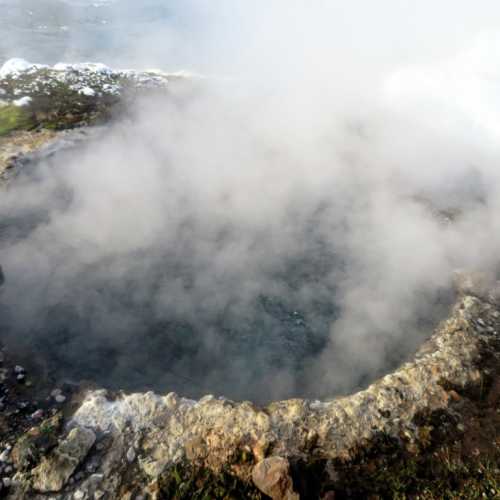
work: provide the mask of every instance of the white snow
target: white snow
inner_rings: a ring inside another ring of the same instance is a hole
[[[32,101],[32,98],[28,96],[26,96],[19,99],[13,101],[13,104],[18,107],[24,107],[30,105]]]
[[[87,86],[80,89],[79,89],[78,93],[89,97],[92,97],[96,95],[95,91],[91,88]]]
[[[0,78],[5,78],[9,76],[14,77],[22,73],[35,69],[43,68],[48,66],[38,64],[34,64],[20,58],[12,58],[4,63],[0,70]]]
[[[57,71],[67,71],[84,72],[88,72],[100,74],[105,75],[113,75],[113,70],[107,66],[101,63],[91,63],[87,62],[85,63],[77,63],[73,64],[63,63],[58,63],[52,67]]]

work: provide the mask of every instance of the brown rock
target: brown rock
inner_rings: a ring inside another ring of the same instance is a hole
[[[290,475],[289,461],[284,458],[275,456],[267,458],[258,463],[253,469],[252,474],[252,479],[256,487],[262,492],[270,497],[274,500],[299,500],[299,495],[294,492],[292,479]]]

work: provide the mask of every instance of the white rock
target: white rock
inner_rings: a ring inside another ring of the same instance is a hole
[[[130,447],[127,452],[126,457],[129,463],[135,462],[134,461],[136,457],[136,453],[133,447]]]
[[[18,365],[17,364],[14,368],[14,372],[17,374],[26,372],[25,371],[25,370],[22,366]]]
[[[74,492],[73,498],[76,500],[82,500],[84,498],[85,494],[83,491],[79,490],[78,490]]]
[[[2,481],[3,481],[3,485],[6,487],[10,487],[12,483],[12,482],[11,478],[7,477],[4,477]]]
[[[54,398],[57,403],[61,404],[65,402],[66,401],[66,397],[64,395],[60,394],[58,395],[56,395],[55,398]]]

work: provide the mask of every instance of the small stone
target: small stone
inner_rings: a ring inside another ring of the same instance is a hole
[[[10,450],[9,449],[5,449],[0,455],[0,462],[7,462],[9,459],[10,454]]]
[[[94,493],[94,498],[95,500],[99,500],[104,496],[104,492],[100,490],[96,490]]]
[[[60,394],[56,396],[55,395],[54,400],[57,402],[55,403],[61,404],[65,402],[66,401],[66,397],[64,395]]]
[[[43,410],[39,409],[40,410],[36,410],[31,416],[31,419],[36,420],[42,419],[44,414]]]
[[[136,453],[133,447],[130,447],[127,452],[126,457],[128,462],[130,463],[134,462],[134,461],[136,457]]]
[[[16,378],[19,382],[21,382],[25,380],[26,375],[23,373],[19,373]]]
[[[4,487],[8,488],[9,487],[11,486],[12,482],[11,478],[7,477],[4,477],[2,480]]]
[[[53,389],[55,390],[51,391],[51,397],[56,398],[57,396],[62,394],[62,390],[60,389]]]
[[[14,372],[17,374],[25,373],[26,371],[22,366],[18,365],[17,364],[14,368]]]
[[[7,474],[11,474],[13,471],[13,467],[9,465],[4,468],[4,473]]]
[[[79,490],[78,490],[74,492],[73,498],[76,500],[82,500],[84,498],[85,494],[83,491]]]

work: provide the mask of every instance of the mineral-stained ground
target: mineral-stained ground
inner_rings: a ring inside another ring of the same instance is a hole
[[[152,498],[328,498],[500,498],[500,283],[492,277],[471,272],[456,275],[456,299],[447,318],[438,325],[412,359],[357,394],[331,400],[292,399],[263,405],[207,396],[195,401],[173,393],[162,396],[152,393],[125,393],[82,384],[61,383],[49,386],[35,363],[26,362],[29,355],[5,344],[0,356],[0,495],[10,498],[127,499]],[[34,154],[55,154],[64,139],[85,140],[96,126],[124,112],[126,102],[136,90],[165,91],[169,76],[156,74],[113,73],[102,67],[47,68],[34,66],[0,79],[0,172],[5,186]],[[0,291],[5,277],[0,272]]]

